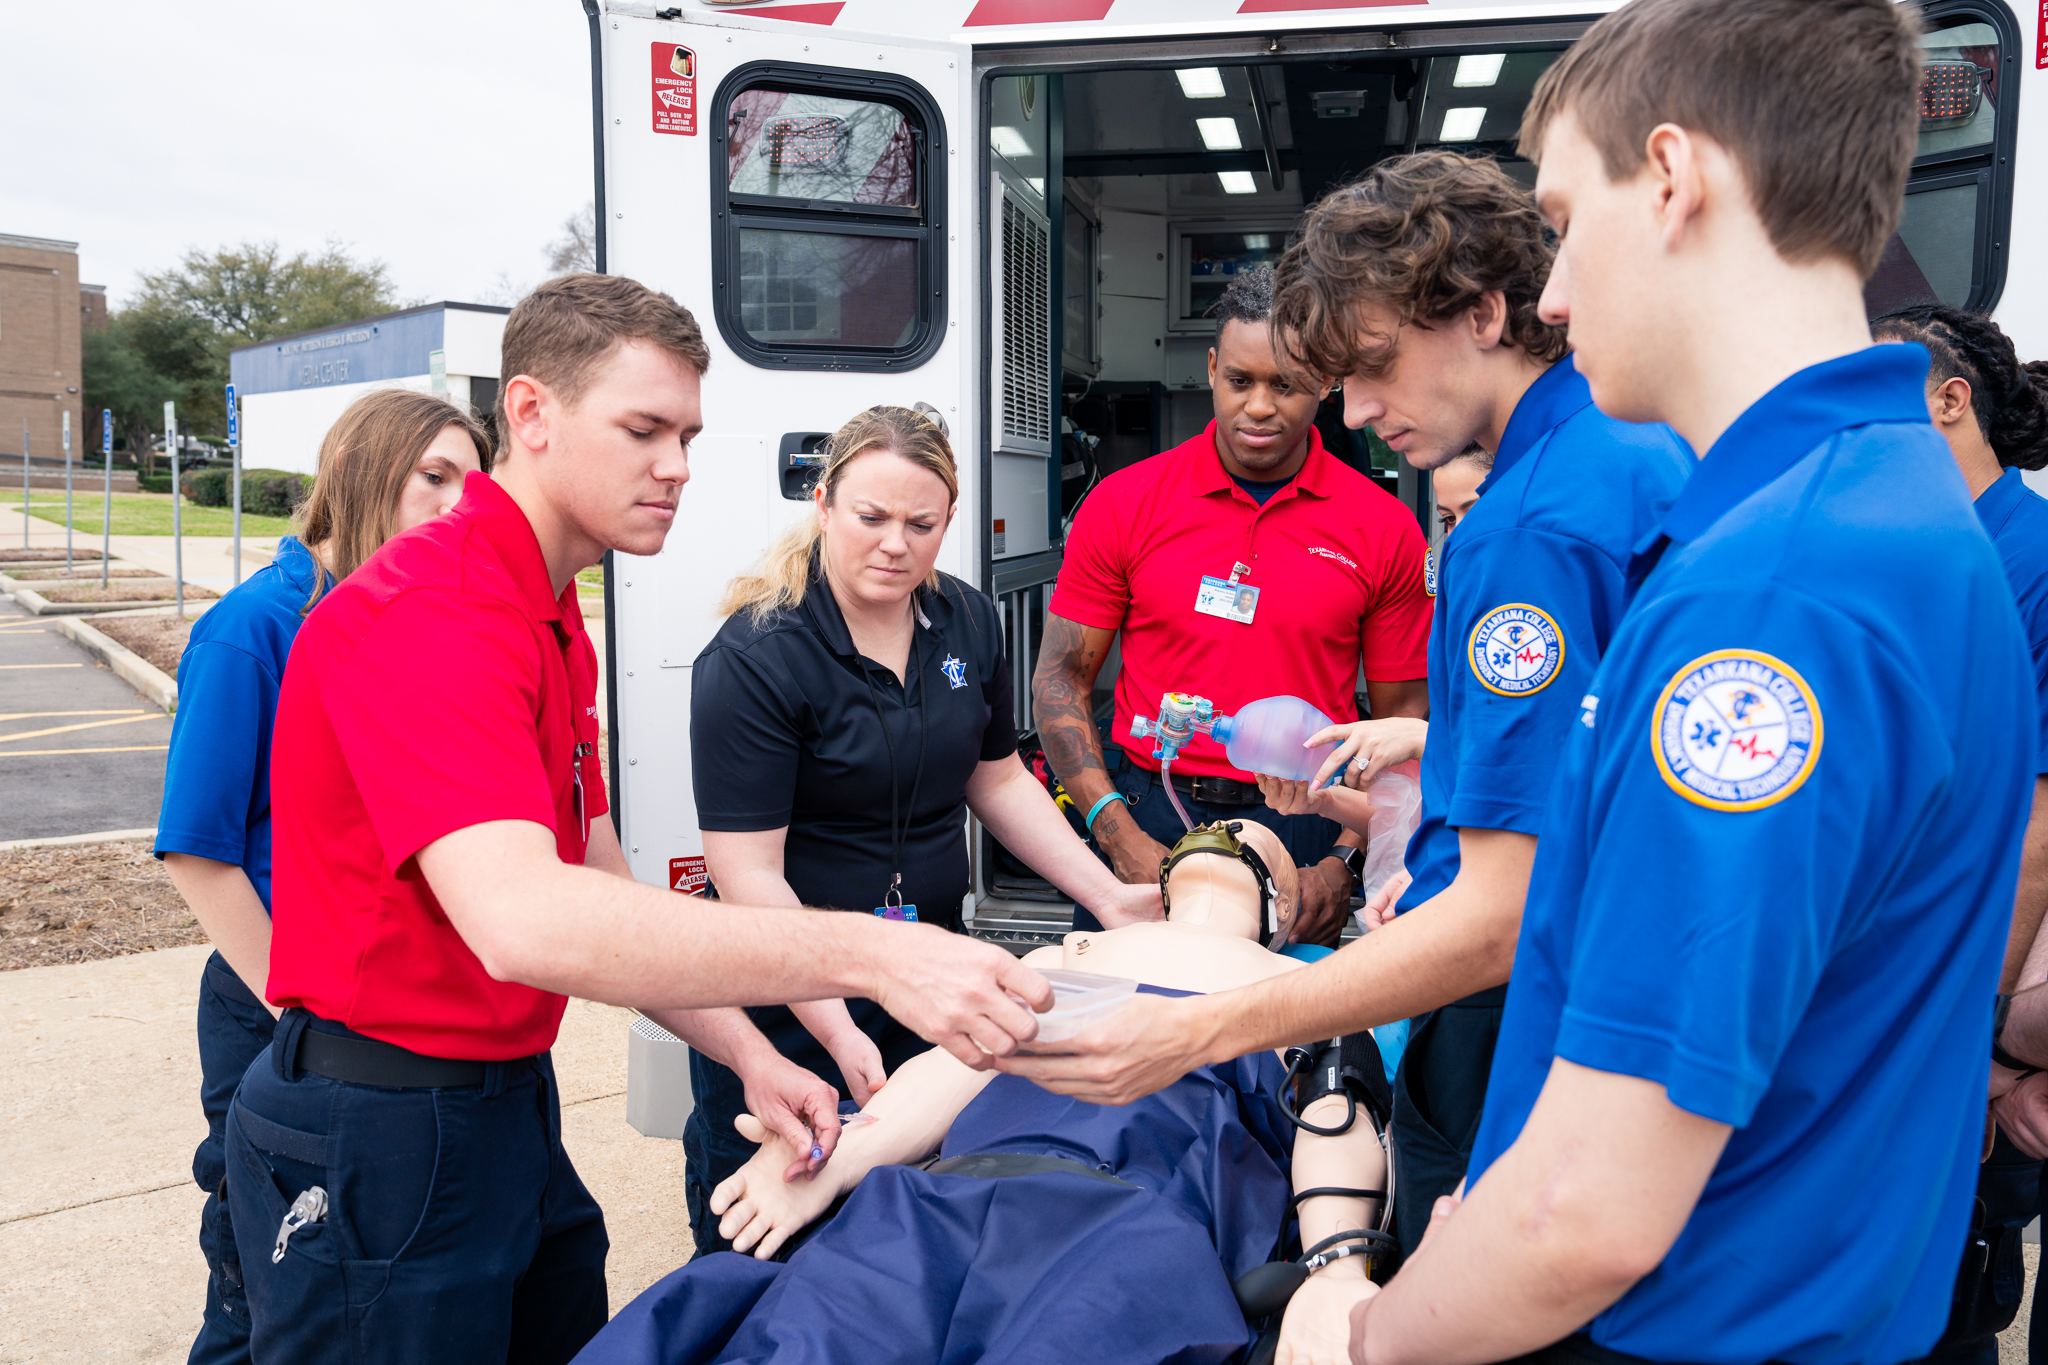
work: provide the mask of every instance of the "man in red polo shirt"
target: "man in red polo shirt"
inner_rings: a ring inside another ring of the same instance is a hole
[[[1074,525],[1050,609],[1032,692],[1040,733],[1056,774],[1087,816],[1094,843],[1125,882],[1148,883],[1183,828],[1163,790],[1150,742],[1127,739],[1134,714],[1156,715],[1162,693],[1189,692],[1208,697],[1222,715],[1263,697],[1292,693],[1339,721],[1356,720],[1355,683],[1362,665],[1373,716],[1426,716],[1430,600],[1424,585],[1425,544],[1415,519],[1395,500],[1325,452],[1312,421],[1329,385],[1277,361],[1269,337],[1273,274],[1265,269],[1238,276],[1218,306],[1219,331],[1208,361],[1216,418],[1201,436],[1112,476],[1091,492]],[[1334,943],[1356,882],[1358,836],[1317,815],[1280,816],[1265,806],[1251,774],[1232,768],[1221,744],[1199,735],[1176,758],[1172,779],[1193,820],[1254,819],[1276,829],[1303,870],[1300,941]],[[1092,686],[1114,638],[1122,634],[1113,735],[1125,743],[1107,757],[1091,713]],[[1092,915],[1077,907],[1077,927],[1091,927]]]
[[[708,350],[687,310],[631,281],[583,274],[550,281],[521,303],[506,323],[498,469],[471,479],[453,513],[397,537],[325,596],[298,636],[284,679],[273,744],[274,924],[267,998],[286,1009],[270,1049],[246,1074],[228,1119],[228,1209],[246,1287],[254,1361],[566,1362],[607,1319],[604,1220],[564,1153],[550,1049],[569,994],[642,1007],[691,1036],[739,1047],[752,1028],[732,1006],[867,995],[922,1034],[978,1065],[1036,1032],[1028,1008],[1050,1005],[1050,986],[998,949],[923,925],[689,900],[630,881],[598,776],[595,655],[581,622],[572,578],[609,548],[646,555],[661,548],[685,480]],[[829,1103],[810,1116],[825,1147],[837,1126]]]

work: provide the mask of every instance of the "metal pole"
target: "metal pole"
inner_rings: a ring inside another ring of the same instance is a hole
[[[183,615],[184,589],[182,570],[182,546],[180,472],[174,402],[166,401],[164,408],[164,420],[167,448],[170,454],[172,474],[174,559],[174,571],[176,595],[176,614],[181,620]]]
[[[241,462],[240,458],[238,413],[235,386],[231,383],[226,386],[226,399],[228,434],[231,451],[231,497],[233,536],[233,584],[239,586],[242,580],[241,536],[242,524]]]
[[[102,588],[106,587],[108,582],[108,558],[110,550],[111,503],[111,467],[113,435],[111,409],[102,409],[102,436],[105,477],[103,513]]]
[[[22,451],[23,467],[23,549],[28,551],[30,543],[30,517],[29,513],[30,491],[29,462],[29,431],[27,422],[24,418]]]
[[[71,413],[68,407],[62,413],[62,438],[65,466],[66,512],[66,578],[70,577],[73,571],[73,524],[72,430]]]

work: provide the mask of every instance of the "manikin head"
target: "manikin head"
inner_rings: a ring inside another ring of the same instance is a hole
[[[719,610],[723,616],[746,608],[757,618],[802,603],[808,589],[814,557],[845,610],[908,611],[909,596],[920,586],[940,587],[935,564],[957,505],[959,475],[948,439],[936,423],[917,410],[883,405],[859,413],[832,436],[812,490],[813,514],[783,532],[757,567],[731,580]]]
[[[436,395],[401,389],[368,392],[350,405],[323,438],[313,487],[296,514],[300,539],[334,579],[346,578],[390,538],[447,512],[459,501],[467,473],[492,469],[492,449],[483,428],[468,414]],[[317,574],[307,609],[317,602],[328,582]]]
[[[1168,874],[1165,886],[1169,922],[1175,926],[1260,942],[1265,930],[1258,877],[1246,862],[1222,850],[1204,850],[1179,859]],[[1269,828],[1248,820],[1227,822],[1226,828],[1234,827],[1235,842],[1254,850],[1265,865],[1275,888],[1271,903],[1280,925],[1272,941],[1275,947],[1285,944],[1298,906],[1299,875],[1283,843]],[[1197,834],[1217,826],[1199,827]]]
[[[1270,331],[1274,273],[1262,267],[1236,276],[1215,309],[1219,330],[1208,356],[1208,373],[1214,407],[1217,453],[1230,475],[1255,481],[1272,481],[1292,477],[1306,460],[1314,418],[1329,385],[1275,353]]]
[[[1538,319],[1537,304],[1552,258],[1531,197],[1491,160],[1434,151],[1391,158],[1316,203],[1278,269],[1274,319],[1299,363],[1317,372],[1342,376],[1347,426],[1370,427],[1416,469],[1435,470],[1478,441],[1491,446],[1532,379],[1565,353],[1564,331]]]
[[[557,575],[597,562],[606,548],[647,556],[661,549],[689,474],[687,446],[702,428],[700,383],[710,358],[703,336],[691,313],[669,297],[623,277],[577,273],[543,283],[512,309],[502,342],[498,480],[523,506]]]
[[[1579,366],[1603,411],[1629,421],[1674,420],[1694,387],[1726,368],[1734,339],[1715,320],[1742,319],[1767,346],[1773,317],[1852,330],[1861,326],[1861,290],[1895,228],[1917,136],[1918,10],[1889,0],[1633,0],[1598,22],[1540,79],[1522,125],[1521,150],[1540,163],[1536,200],[1559,239],[1558,257],[1540,306],[1545,322],[1567,325]]]
[[[1447,536],[1477,502],[1480,487],[1492,470],[1494,455],[1475,443],[1453,459],[1437,468],[1432,474],[1432,491],[1442,532]]]

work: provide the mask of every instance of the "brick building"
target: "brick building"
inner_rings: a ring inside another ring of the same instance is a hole
[[[89,433],[84,422],[81,393],[81,323],[89,305],[80,288],[76,243],[0,233],[0,446],[19,477],[23,426],[26,420],[31,453],[39,472],[46,458],[62,462],[61,417],[67,406],[72,414],[74,459],[82,457],[88,446],[96,447],[96,428]],[[98,321],[104,321],[104,289],[99,289]]]

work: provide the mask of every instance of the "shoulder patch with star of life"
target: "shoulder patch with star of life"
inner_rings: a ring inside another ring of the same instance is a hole
[[[1664,780],[1682,797],[1708,809],[1737,812],[1760,809],[1791,797],[1812,773],[1823,739],[1823,720],[1810,684],[1784,661],[1757,651],[1733,649],[1706,654],[1684,665],[1664,689],[1653,712],[1652,750]]]
[[[1486,688],[1502,696],[1519,697],[1537,693],[1555,677],[1564,655],[1564,642],[1554,619],[1534,606],[1516,603],[1499,606],[1481,619],[1468,640],[1468,658],[1474,674]]]

